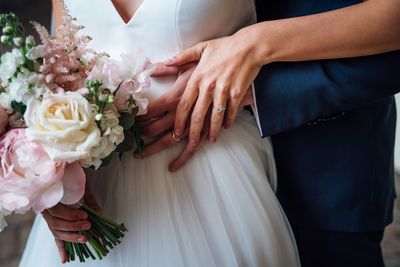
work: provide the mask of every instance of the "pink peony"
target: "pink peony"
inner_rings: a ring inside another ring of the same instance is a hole
[[[49,155],[45,151],[42,146],[36,143],[28,141],[25,134],[25,129],[15,129],[8,132],[0,141],[0,206],[6,214],[14,212],[21,213],[32,209],[37,213],[41,212],[45,209],[55,206],[59,202],[69,205],[77,203],[82,197],[84,193],[86,180],[84,172],[77,162],[68,165],[64,162],[56,162],[50,159]]]
[[[138,107],[139,109],[138,115],[142,115],[146,114],[149,102],[144,93],[146,89],[150,86],[150,82],[147,80],[141,83],[135,80],[136,81],[125,82],[121,85],[114,99],[114,103],[118,110],[123,111],[129,111],[133,108]],[[134,101],[134,106],[128,104],[131,97]]]
[[[8,114],[6,110],[0,107],[0,136],[4,134],[8,126],[9,115]]]

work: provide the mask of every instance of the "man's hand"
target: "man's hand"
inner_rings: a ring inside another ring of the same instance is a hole
[[[176,113],[176,108],[191,76],[196,66],[196,64],[186,65],[182,68],[164,66],[164,64],[156,64],[157,68],[153,75],[155,77],[173,75],[179,75],[173,87],[166,93],[158,99],[150,104],[147,114],[138,118],[139,121],[147,123],[143,130],[143,136],[146,138],[157,138],[154,142],[145,147],[143,154],[136,152],[135,155],[137,158],[142,157],[147,157],[174,146],[179,143],[174,138],[171,132],[173,130]],[[188,162],[195,152],[206,140],[209,134],[211,114],[211,110],[209,110],[205,125],[201,132],[200,143],[196,146],[190,146],[187,144],[180,154],[169,166],[169,171],[176,171]],[[246,95],[241,104],[241,106],[253,104],[253,99],[252,90],[248,90]],[[188,132],[187,128],[179,138],[184,138]]]
[[[81,234],[80,232],[91,229],[91,225],[88,219],[88,214],[81,210],[66,206],[62,204],[59,204],[54,207],[46,210],[42,213],[43,217],[47,223],[49,228],[53,235],[61,258],[61,262],[64,263],[67,261],[67,255],[65,245],[65,241],[77,243],[86,243],[88,238]],[[84,200],[91,208],[98,212],[100,211],[99,205],[87,186],[86,189]]]
[[[181,100],[178,105],[174,131],[178,136],[182,135],[188,121],[190,121],[189,145],[195,147],[198,145],[205,120],[207,112],[212,109],[209,141],[213,143],[216,141],[221,127],[224,123],[225,128],[231,128],[240,106],[248,92],[248,88],[252,83],[259,72],[262,64],[261,59],[257,57],[258,52],[247,35],[240,31],[235,35],[201,43],[183,52],[165,63],[169,66],[177,67],[192,62],[199,62],[189,81]]]

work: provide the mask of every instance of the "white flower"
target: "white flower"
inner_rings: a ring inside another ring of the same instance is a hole
[[[12,99],[7,93],[1,93],[0,96],[0,106],[7,110],[8,113],[12,113],[12,109],[11,105]]]
[[[91,155],[91,156],[92,157],[81,160],[80,162],[83,167],[89,167],[93,166],[96,170],[100,167],[102,163],[102,159],[104,159],[110,155],[112,153],[113,153],[116,148],[116,147],[107,136],[103,136],[100,141],[98,145],[92,148]]]
[[[0,80],[2,80],[2,82],[7,82],[9,78],[13,77],[13,76],[17,70],[18,67],[24,63],[24,58],[21,52],[17,49],[13,49],[12,52],[5,53],[1,58],[0,71]]]
[[[114,105],[110,104],[108,104],[103,112],[103,115],[101,120],[100,125],[102,131],[106,131],[109,128],[114,128],[118,126],[119,124],[119,115],[117,110]]]
[[[35,73],[27,72],[22,73],[18,73],[17,77],[13,79],[6,90],[10,96],[12,100],[26,104],[30,98],[35,97],[37,98],[42,92],[41,88],[37,87],[37,83],[39,79],[38,75]]]
[[[44,148],[53,160],[72,162],[91,157],[91,152],[92,148],[98,145],[101,138],[101,134],[94,120],[94,113],[90,104],[84,97],[77,93],[71,92],[52,94],[45,96],[42,102],[32,99],[29,100],[24,118],[28,127],[26,134],[29,140],[43,144]]]

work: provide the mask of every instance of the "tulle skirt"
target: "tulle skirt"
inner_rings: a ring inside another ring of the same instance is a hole
[[[242,112],[231,130],[222,132],[217,143],[204,145],[184,168],[174,174],[167,171],[168,164],[179,152],[181,147],[176,147],[143,160],[138,160],[127,154],[120,161],[117,156],[111,164],[89,179],[92,190],[102,206],[106,215],[126,225],[129,231],[120,245],[110,252],[106,258],[100,261],[88,260],[84,266],[109,267],[162,267],[177,267],[181,266],[216,267],[252,266],[263,267],[291,267],[300,265],[294,239],[291,230],[273,191],[276,180],[276,176],[271,145],[267,139],[261,139],[253,117],[246,112]],[[20,266],[25,267],[56,267],[61,265],[55,242],[43,218],[38,214],[29,238]],[[77,261],[66,266],[83,266]]]

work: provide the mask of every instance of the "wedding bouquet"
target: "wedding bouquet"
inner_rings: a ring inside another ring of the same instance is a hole
[[[97,169],[108,164],[114,155],[123,153],[134,149],[135,144],[141,149],[143,145],[139,129],[135,123],[135,116],[146,113],[148,102],[143,93],[150,86],[149,79],[152,69],[151,62],[137,51],[128,55],[123,55],[118,60],[88,48],[90,37],[79,34],[83,27],[75,24],[75,19],[70,16],[66,10],[62,26],[52,35],[41,25],[33,23],[41,41],[37,46],[32,36],[25,37],[23,27],[14,14],[0,14],[1,40],[0,89],[0,232],[6,225],[4,217],[12,213],[23,213],[29,210],[39,213],[58,204],[73,205],[80,203],[85,191],[86,178],[83,168],[92,168]],[[123,224],[118,224],[98,214],[82,203],[80,208],[88,213],[93,228],[81,233],[88,238],[89,245],[65,242],[69,261],[73,261],[76,255],[82,261],[90,257],[95,259],[94,253],[100,259],[121,240],[127,230]]]

